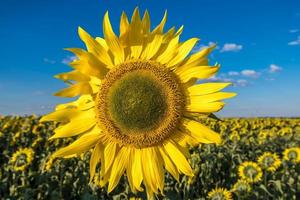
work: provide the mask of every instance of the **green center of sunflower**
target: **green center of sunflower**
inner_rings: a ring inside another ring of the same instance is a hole
[[[288,154],[288,158],[291,160],[296,160],[297,159],[297,155],[298,156],[296,151],[290,151]]]
[[[247,168],[246,166],[244,172],[246,176],[252,179],[253,179],[258,175],[258,171],[254,168],[256,167],[251,166],[247,166]]]
[[[27,155],[25,154],[21,154],[19,155],[18,155],[17,159],[15,163],[15,164],[17,167],[25,165],[27,160],[26,161]]]
[[[95,102],[97,120],[97,124],[106,135],[108,139],[112,139],[124,145],[129,145],[137,147],[149,147],[157,144],[169,137],[172,132],[176,129],[180,121],[185,103],[185,99],[183,93],[176,77],[169,69],[159,63],[152,61],[147,61],[136,60],[123,63],[108,72],[102,83]]]
[[[274,161],[274,158],[270,156],[266,156],[268,157],[265,157],[264,162],[263,162],[265,166],[265,167],[269,167],[273,165]]]
[[[109,93],[109,108],[111,116],[114,121],[118,122],[121,127],[126,130],[149,130],[156,126],[158,126],[160,121],[164,117],[167,107],[166,97],[162,88],[158,85],[154,79],[150,77],[146,74],[135,72],[133,72],[126,75],[119,80],[115,82]]]

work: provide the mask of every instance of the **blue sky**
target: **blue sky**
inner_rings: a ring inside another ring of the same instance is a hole
[[[0,59],[0,114],[43,114],[52,110],[54,105],[70,100],[52,96],[54,92],[64,87],[63,83],[52,76],[58,73],[65,72],[71,69],[64,63],[72,55],[62,49],[68,47],[85,47],[77,35],[77,27],[81,26],[94,36],[102,36],[102,17],[107,9],[110,13],[111,20],[116,31],[119,24],[119,18],[123,9],[129,16],[137,5],[142,12],[147,8],[150,12],[152,25],[158,24],[166,8],[168,15],[167,27],[184,25],[183,40],[193,37],[201,38],[199,44],[195,47],[195,51],[213,42],[217,43],[218,47],[211,56],[211,63],[219,62],[222,66],[220,73],[213,80],[225,80],[234,82],[235,86],[228,89],[238,93],[237,97],[227,101],[227,105],[223,111],[218,114],[222,116],[300,116],[300,77],[300,0],[253,0],[249,1],[231,0],[192,0],[188,1],[170,0],[150,1],[126,0],[72,0],[33,1],[3,0],[0,3]]]

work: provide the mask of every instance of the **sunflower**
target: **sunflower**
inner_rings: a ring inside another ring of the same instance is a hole
[[[262,177],[262,170],[258,164],[254,162],[248,161],[246,161],[241,164],[238,169],[239,173],[239,176],[244,180],[250,183],[254,183],[260,181]]]
[[[238,180],[233,186],[232,191],[238,195],[240,197],[244,197],[248,195],[251,191],[251,187],[248,182],[247,182],[244,180]]]
[[[265,152],[265,153],[258,158],[258,162],[261,167],[266,170],[271,172],[275,172],[280,165],[281,165],[281,161],[276,153]]]
[[[298,147],[291,147],[293,148],[288,148],[284,150],[283,155],[283,159],[294,163],[300,163],[300,148]]]
[[[221,100],[235,96],[235,93],[219,92],[231,83],[206,83],[196,84],[197,80],[206,79],[216,74],[219,69],[219,65],[209,66],[207,56],[213,50],[214,46],[209,47],[191,55],[191,51],[199,39],[193,38],[183,42],[178,42],[183,29],[181,26],[176,32],[175,27],[163,32],[166,21],[166,12],[160,24],[150,31],[150,18],[147,10],[140,19],[139,9],[135,8],[130,22],[123,11],[120,22],[120,36],[115,35],[110,22],[108,12],[104,15],[103,26],[103,32],[104,38],[98,37],[94,38],[83,29],[79,27],[78,32],[81,39],[86,45],[87,51],[79,48],[71,48],[67,49],[75,54],[77,58],[69,64],[74,70],[55,76],[71,86],[56,93],[57,96],[66,97],[80,96],[77,100],[69,103],[58,105],[55,111],[43,117],[40,121],[55,121],[60,123],[51,139],[80,136],[75,142],[59,150],[53,154],[52,158],[69,156],[92,150],[90,162],[90,181],[98,172],[102,178],[99,184],[101,188],[108,183],[108,192],[112,191],[117,185],[122,175],[126,173],[130,187],[133,192],[142,191],[141,183],[143,182],[149,198],[163,191],[164,183],[164,168],[174,177],[178,180],[180,173],[193,177],[193,172],[187,160],[189,155],[187,146],[202,143],[220,143],[221,139],[219,135],[197,121],[198,117],[208,116],[213,112],[221,110],[225,104]]]
[[[225,188],[216,188],[214,189],[208,193],[208,199],[213,200],[232,200],[232,193]]]
[[[24,149],[20,149],[13,154],[11,158],[10,162],[13,167],[14,170],[17,171],[24,171],[31,163],[34,157],[34,151],[30,148],[22,148]]]
[[[229,135],[229,139],[234,142],[238,142],[240,140],[240,136],[238,132],[239,131],[234,131]]]

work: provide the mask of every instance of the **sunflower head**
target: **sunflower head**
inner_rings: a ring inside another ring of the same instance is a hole
[[[90,181],[96,180],[101,187],[108,184],[108,192],[112,191],[117,185],[122,175],[126,172],[131,191],[142,191],[142,182],[145,187],[149,198],[163,191],[165,169],[178,181],[180,173],[193,177],[193,172],[187,159],[189,157],[188,146],[195,146],[201,143],[221,143],[221,137],[198,121],[198,117],[207,117],[223,108],[224,104],[221,100],[233,97],[235,93],[221,92],[223,88],[227,87],[231,83],[206,83],[196,84],[198,80],[204,80],[216,74],[219,69],[219,65],[209,66],[207,55],[214,49],[214,45],[195,53],[190,52],[199,40],[195,37],[185,41],[178,40],[184,28],[164,30],[167,17],[166,13],[159,24],[152,31],[148,10],[141,19],[139,11],[136,7],[130,21],[124,11],[121,16],[119,36],[112,29],[108,13],[104,14],[103,27],[103,38],[92,36],[79,26],[78,32],[79,36],[86,46],[86,50],[78,48],[68,48],[77,58],[70,63],[72,71],[60,74],[55,77],[68,83],[69,87],[58,92],[54,95],[65,97],[80,97],[75,101],[57,106],[55,111],[43,117],[40,121],[54,121],[60,123],[51,139],[81,136],[70,145],[59,150],[52,155],[51,161],[57,157],[68,157],[92,150],[90,165]]]
[[[216,188],[214,189],[208,193],[208,199],[213,200],[232,200],[232,193],[225,188]]]
[[[238,132],[239,131],[234,131],[230,133],[229,138],[230,140],[234,142],[238,142],[240,140],[240,136]]]
[[[298,147],[291,147],[293,148],[288,148],[284,150],[283,155],[283,159],[287,161],[289,161],[293,163],[300,163],[300,148]]]
[[[250,183],[254,183],[260,181],[262,177],[262,170],[258,164],[254,162],[248,161],[246,161],[241,164],[238,169],[240,178]]]
[[[31,163],[34,157],[34,151],[30,148],[22,148],[24,149],[20,149],[13,154],[11,158],[10,162],[12,166],[15,171],[24,171]]]
[[[233,186],[232,191],[238,195],[239,197],[243,197],[248,195],[251,191],[251,187],[247,181],[243,180],[238,180]]]
[[[266,170],[271,172],[275,172],[280,165],[281,165],[281,161],[276,153],[265,152],[265,153],[258,158],[258,162],[261,167]]]

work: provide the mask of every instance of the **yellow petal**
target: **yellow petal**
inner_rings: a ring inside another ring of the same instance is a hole
[[[165,151],[165,149],[161,147],[159,147],[159,150],[163,159],[166,170],[178,181],[179,181],[179,173],[177,169],[174,164]]]
[[[193,54],[184,61],[184,62],[181,64],[182,65],[175,70],[179,72],[193,66],[199,66],[208,65],[206,64],[208,61],[207,56],[212,52],[215,47],[215,45],[212,45],[212,46],[205,48],[198,52]]]
[[[88,94],[92,94],[93,91],[88,82],[79,82],[81,83],[74,84],[67,88],[63,89],[59,91],[54,94],[55,96],[66,97],[74,97],[80,95]]]
[[[177,64],[183,60],[190,52],[195,45],[199,39],[197,38],[194,38],[190,39],[181,44],[178,49],[177,55],[168,63],[168,67],[171,67]]]
[[[50,139],[60,138],[65,137],[69,137],[74,136],[89,130],[93,127],[95,126],[95,116],[94,111],[92,108],[91,110],[82,112],[79,116],[73,119],[68,123],[64,125],[62,125],[55,129],[55,133]]]
[[[128,158],[128,161],[126,169],[127,179],[132,192],[135,193],[136,193],[136,190],[139,189],[139,190],[143,188],[137,188],[136,188],[133,182],[134,182],[135,177],[137,173],[142,173],[142,170],[141,172],[137,172],[132,170],[133,168],[133,164],[135,156],[134,153],[135,155],[135,149],[133,148],[130,149],[130,154]]]
[[[86,45],[87,48],[89,52],[91,52],[98,57],[100,61],[109,66],[113,66],[113,63],[106,49],[98,42],[92,37],[84,30],[80,27],[78,29],[78,33],[81,39]]]
[[[177,167],[180,172],[186,174],[184,175],[193,176],[193,172],[184,154],[180,149],[178,145],[172,141],[171,141],[164,143],[164,148],[167,153],[171,159]]]
[[[177,37],[173,38],[168,44],[165,50],[158,56],[156,60],[161,63],[163,64],[167,63],[172,59],[173,59],[176,54],[179,38],[178,35]]]
[[[186,107],[186,110],[190,112],[208,113],[216,112],[220,110],[224,107],[225,103],[223,102],[213,102],[209,103],[205,102],[200,102],[194,101],[191,99],[188,103]]]
[[[107,144],[104,151],[104,156],[105,162],[104,166],[103,166],[105,170],[104,169],[104,173],[107,173],[108,170],[111,166],[115,158],[116,152],[116,150],[117,144],[113,142],[111,142]]]
[[[132,174],[134,174],[133,179],[133,185],[137,190],[142,191],[144,190],[141,187],[141,183],[143,179],[142,166],[141,154],[141,150],[139,149],[134,149],[134,156],[132,160]]]
[[[141,33],[142,29],[141,30],[142,26],[142,22],[140,18],[139,9],[137,8],[135,8],[131,19],[131,23],[130,26],[132,27],[132,31],[135,32]]]
[[[189,132],[198,142],[205,143],[217,143],[217,144],[221,143],[221,138],[219,134],[213,131],[207,127],[196,121],[184,118],[182,124],[183,122],[181,129],[184,132]]]
[[[120,23],[119,31],[120,33],[120,38],[125,35],[128,31],[129,27],[129,23],[128,18],[125,12],[123,11],[121,16]]]
[[[111,170],[111,175],[109,179],[108,192],[109,193],[116,187],[119,181],[125,170],[126,164],[127,166],[128,157],[130,154],[130,149],[126,147],[122,147],[116,157]]]
[[[96,37],[95,41],[96,40],[107,52],[109,51],[109,47],[108,47],[106,42],[105,39],[104,39],[100,37]],[[109,65],[106,67],[111,68],[111,66]]]
[[[103,79],[106,74],[108,71],[105,64],[104,64],[94,55],[81,49],[77,48],[66,48],[65,50],[71,51],[73,53],[79,58],[73,61],[69,64],[70,66],[76,69],[82,73],[87,75],[97,77],[101,79]]]
[[[206,66],[193,66],[195,67],[191,67],[182,72],[179,72],[175,71],[175,73],[179,76],[180,80],[184,83],[188,82],[191,78],[204,79],[206,79],[212,76],[217,73],[218,69],[219,71],[219,66],[212,66],[214,67]]]
[[[142,162],[143,174],[144,180],[153,192],[158,193],[158,189],[162,192],[163,192],[164,180],[164,173],[162,163],[163,161],[157,148],[153,147],[148,147],[150,148],[145,148],[141,149],[142,153]]]
[[[91,95],[82,95],[75,101],[63,104],[60,104],[56,106],[55,110],[59,110],[69,108],[77,108],[79,110],[88,110],[94,107],[94,102]]]
[[[61,73],[54,76],[54,77],[65,81],[69,80],[73,80],[79,82],[85,81],[89,81],[90,80],[89,76],[87,76],[83,74],[77,70],[74,70],[69,72],[63,73]]]
[[[100,175],[100,180],[99,185],[100,187],[104,187],[106,185],[110,178],[111,174],[111,167],[109,170],[106,174],[101,173],[102,172],[103,172],[101,167]],[[102,158],[101,156],[101,160],[102,162]]]
[[[100,134],[96,132],[93,132],[85,134],[71,144],[65,147],[60,149],[54,153],[52,154],[52,158],[58,157],[69,156],[67,155],[78,154],[89,150],[94,146],[95,146],[98,141],[99,141],[100,135]]]
[[[184,26],[182,25],[177,31],[174,36],[175,37],[180,36],[182,34]]]
[[[142,45],[134,45],[136,46],[131,46],[130,49],[131,52],[130,55],[131,58],[135,58],[138,59],[140,57],[143,47]]]
[[[40,122],[50,121],[63,122],[69,122],[72,118],[76,118],[80,113],[81,115],[81,111],[78,110],[74,108],[65,108],[67,109],[57,110],[52,112],[48,114],[43,116],[40,120]]]
[[[103,152],[104,147],[102,143],[98,142],[93,150],[92,155],[91,153],[90,164],[90,182],[92,181],[95,174],[97,164],[100,162],[101,154],[101,152]]]
[[[191,147],[198,145],[200,142],[194,138],[192,136],[190,133],[184,133],[180,131],[177,132],[182,135],[180,136],[182,137],[178,137],[174,138],[174,142],[175,141],[181,146],[186,147],[193,146]],[[207,143],[207,140],[202,140],[204,141],[200,143]]]
[[[108,12],[106,12],[103,22],[103,31],[104,37],[112,53],[115,57],[114,62],[115,60],[115,65],[117,65],[123,62],[125,58],[124,57],[124,51],[122,46],[121,45],[119,40],[116,36],[112,28],[109,18]]]
[[[161,35],[155,35],[153,40],[148,43],[146,47],[141,56],[142,59],[151,59],[156,53],[159,49],[161,45],[163,38],[163,36]]]
[[[168,42],[175,37],[172,36],[174,36],[175,28],[175,27],[174,25],[173,27],[168,30],[163,36],[163,42]]]
[[[143,38],[142,27],[142,23],[140,17],[138,8],[135,8],[134,12],[132,16],[130,27],[129,40],[130,49],[131,53],[131,58],[139,58],[141,54],[143,47]]]
[[[232,84],[230,83],[203,83],[201,84],[193,85],[187,89],[190,95],[202,95],[209,94],[220,91],[221,90],[230,85]]]
[[[159,25],[157,27],[156,26],[152,32],[154,34],[162,34],[163,32],[164,27],[167,19],[167,10],[166,10],[162,19]]]
[[[150,19],[149,12],[146,10],[143,17],[142,22],[142,26],[144,35],[147,34],[149,34],[150,30]]]
[[[237,95],[235,94],[237,93],[221,92],[216,92],[214,93],[202,95],[194,95],[196,96],[192,95],[188,97],[190,98],[192,102],[200,103],[201,102],[206,102],[208,103],[218,101],[224,99],[231,98]]]

